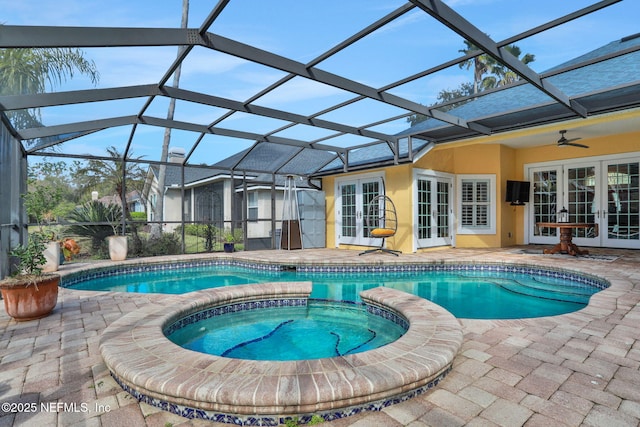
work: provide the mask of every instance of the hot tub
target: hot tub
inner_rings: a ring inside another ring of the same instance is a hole
[[[446,376],[462,342],[462,328],[453,315],[430,301],[394,289],[376,288],[362,292],[361,297],[369,312],[379,316],[406,320],[408,328],[405,334],[392,343],[364,352],[327,358],[291,361],[264,361],[237,359],[205,354],[182,348],[166,338],[165,331],[181,319],[189,319],[191,314],[211,311],[219,313],[264,307],[305,303],[311,291],[311,282],[280,282],[219,288],[187,294],[168,306],[149,305],[120,318],[106,329],[101,338],[100,351],[111,374],[121,386],[138,400],[186,417],[238,424],[278,425],[295,416],[303,424],[315,414],[329,421],[368,410],[377,410],[408,399],[434,387]]]

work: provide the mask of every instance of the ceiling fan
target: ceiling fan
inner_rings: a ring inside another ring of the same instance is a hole
[[[583,148],[589,148],[588,146],[581,144],[573,142],[578,140],[582,138],[575,138],[567,139],[565,136],[566,130],[560,130],[559,132],[561,135],[560,139],[556,142],[559,147],[568,146],[573,146]]]

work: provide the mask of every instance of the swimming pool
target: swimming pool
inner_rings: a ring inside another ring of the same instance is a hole
[[[557,315],[575,311],[585,307],[593,294],[609,286],[603,279],[564,270],[509,264],[468,264],[464,263],[375,265],[286,265],[254,263],[232,260],[200,260],[192,262],[177,262],[165,264],[143,264],[97,269],[65,276],[61,286],[84,290],[182,294],[198,290],[242,284],[282,281],[311,281],[314,286],[310,297],[315,299],[358,302],[360,291],[382,286],[393,288],[422,297],[442,306],[459,318],[492,319],[528,318]]]

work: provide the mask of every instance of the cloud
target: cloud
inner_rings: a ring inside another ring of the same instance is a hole
[[[327,97],[344,94],[342,90],[331,86],[316,82],[300,77],[296,77],[278,88],[272,92],[260,98],[257,103],[261,104],[280,105],[307,100]]]
[[[430,19],[428,15],[424,11],[420,10],[413,10],[392,21],[392,22],[377,30],[371,35],[375,36],[380,35],[385,33],[397,30],[406,26],[414,24],[414,23]]]
[[[182,65],[182,74],[186,76],[199,75],[205,74],[208,75],[216,75],[230,72],[249,63],[249,61],[212,50],[195,48],[189,54]]]
[[[471,5],[475,6],[486,5],[499,2],[504,0],[444,0],[445,4],[452,8],[456,8],[462,6]]]

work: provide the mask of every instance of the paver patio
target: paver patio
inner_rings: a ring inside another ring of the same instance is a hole
[[[557,255],[523,254],[516,248],[498,249],[448,249],[419,254],[402,254],[399,259],[385,254],[373,254],[358,258],[358,251],[333,250],[265,251],[239,253],[233,256],[263,260],[323,262],[439,262],[447,260],[490,262],[513,262],[567,268],[606,277],[615,285],[594,297],[588,307],[576,313],[546,318],[492,321],[463,319],[464,342],[451,373],[431,392],[377,412],[370,412],[327,423],[330,427],[355,426],[556,426],[638,426],[640,418],[640,250],[593,249],[592,253],[618,255],[616,261],[601,261]],[[92,292],[61,289],[58,304],[52,315],[40,320],[18,323],[9,318],[2,309],[0,316],[0,403],[18,403],[25,410],[18,413],[0,412],[0,426],[202,426],[227,425],[198,420],[189,420],[138,402],[120,388],[109,375],[98,349],[101,330],[120,316],[147,304],[169,302],[175,296]],[[64,274],[78,268],[80,264],[66,264],[60,271]]]

